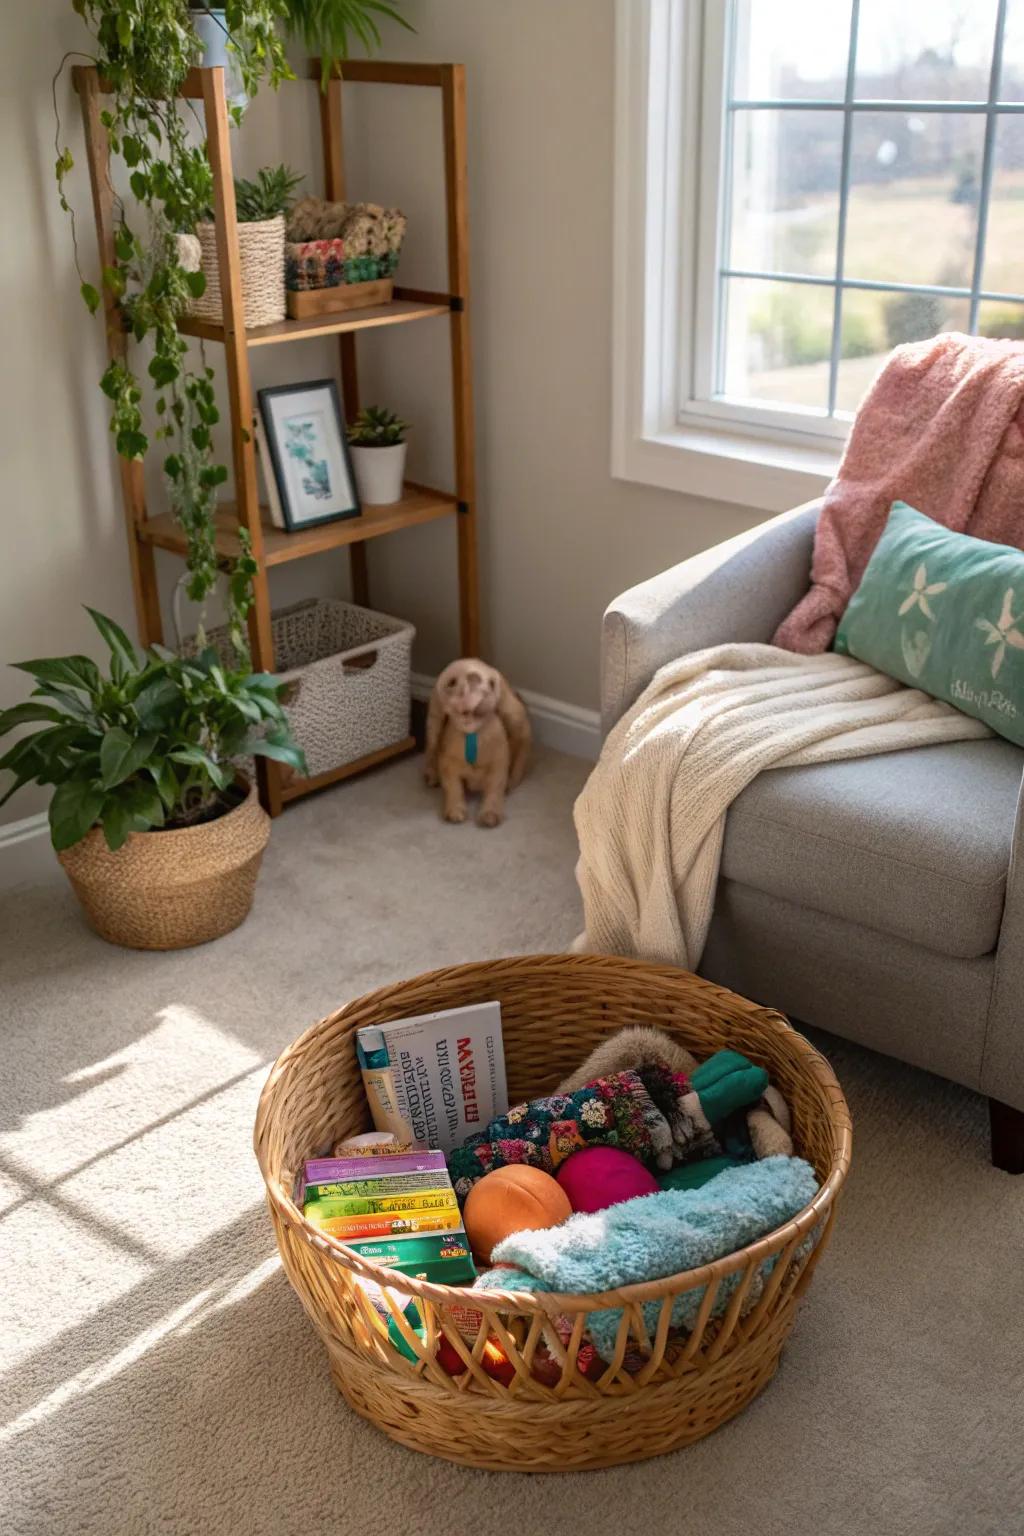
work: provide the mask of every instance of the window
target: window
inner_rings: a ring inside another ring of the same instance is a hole
[[[676,474],[629,472],[629,445],[711,451],[757,460],[759,441],[762,467],[815,463],[825,479],[861,397],[891,347],[948,330],[1024,338],[1024,0],[751,0],[620,0],[616,360],[626,376],[617,383],[616,474],[680,485]],[[749,476],[740,480],[721,495],[748,500]],[[761,505],[789,504],[783,488]],[[641,194],[628,182],[642,164]]]

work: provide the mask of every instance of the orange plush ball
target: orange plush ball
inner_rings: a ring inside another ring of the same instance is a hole
[[[463,1213],[464,1225],[474,1253],[481,1263],[490,1264],[493,1250],[503,1238],[517,1231],[548,1228],[558,1225],[573,1213],[567,1194],[550,1174],[532,1166],[515,1164],[494,1169],[474,1184],[466,1200]]]

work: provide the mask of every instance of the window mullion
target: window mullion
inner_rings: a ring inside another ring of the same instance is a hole
[[[970,333],[976,333],[986,246],[989,204],[994,167],[994,156],[997,115],[996,108],[1000,92],[1002,54],[1006,22],[1007,0],[998,0],[991,70],[987,103],[981,181],[979,192],[977,229],[968,328]]]
[[[860,0],[851,0],[849,47],[843,111],[843,132],[838,219],[832,341],[830,361],[827,410],[830,418],[835,411],[842,344],[842,313],[846,234],[851,175],[853,115],[852,106],[854,97]]]

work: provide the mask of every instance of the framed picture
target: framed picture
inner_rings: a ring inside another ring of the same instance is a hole
[[[290,531],[333,520],[357,516],[360,511],[337,388],[333,378],[305,383],[261,389],[258,393],[262,432],[270,458],[284,525]]]

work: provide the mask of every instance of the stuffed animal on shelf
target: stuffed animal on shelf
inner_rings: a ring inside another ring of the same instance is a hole
[[[438,677],[428,706],[424,776],[430,787],[442,786],[444,820],[458,824],[467,819],[466,791],[479,792],[483,796],[476,822],[483,827],[497,827],[504,818],[506,793],[517,787],[527,770],[532,734],[525,706],[500,672],[477,659],[465,657],[450,664]]]

